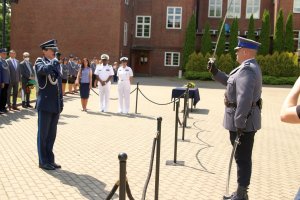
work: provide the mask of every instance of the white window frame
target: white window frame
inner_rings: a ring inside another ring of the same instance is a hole
[[[166,29],[181,29],[182,27],[182,15],[183,11],[182,7],[172,7],[168,6],[167,8],[166,23]],[[175,12],[176,9],[180,9],[181,13],[180,11],[180,14],[176,14],[176,13],[169,14],[168,12],[170,8],[173,8]],[[173,26],[172,27],[168,27],[168,20],[169,16],[171,16],[173,20],[173,24],[172,24]],[[180,17],[180,27],[175,27],[176,22],[175,18],[176,20],[176,17]]]
[[[221,18],[222,16],[222,10],[223,0],[218,0],[214,0],[214,3],[210,2],[213,0],[209,0],[208,9],[208,17],[211,18]],[[217,6],[219,6],[217,3],[219,1],[220,1],[220,12],[220,16],[217,16],[216,14],[217,8],[216,10]],[[214,10],[214,15],[210,15],[210,8],[213,8]]]
[[[293,3],[293,12],[296,13],[300,13],[300,1],[298,0],[294,0]],[[297,8],[296,6],[297,4]]]
[[[129,0],[125,0],[125,5],[129,5]]]
[[[138,38],[150,38],[151,36],[151,16],[137,15],[136,18],[136,26],[135,37]],[[142,36],[139,36],[137,35],[138,25],[142,25]],[[145,26],[148,25],[149,25],[149,36],[145,36],[144,30],[145,32]],[[143,18],[143,22],[141,23],[138,22],[138,20],[141,16]],[[150,21],[149,19],[149,23],[145,23],[145,18],[146,18],[149,17]]]
[[[126,22],[124,22],[124,29],[123,42],[123,46],[127,46],[128,40],[128,23]]]
[[[227,10],[228,10],[227,14],[227,18],[240,18],[241,16],[241,2],[242,4],[241,0],[228,0],[227,3]],[[231,6],[230,4],[231,2]]]
[[[255,19],[260,19],[260,14],[261,4],[261,0],[251,0],[247,0],[246,5],[246,19],[250,19],[252,13],[253,15],[254,20]],[[254,5],[256,1],[258,1],[258,13],[256,17],[255,13],[253,13],[253,11],[256,6],[257,5]],[[251,6],[252,12],[250,13],[247,12],[249,7]]]
[[[179,67],[180,65],[180,52],[165,52],[164,61],[164,66],[171,67]],[[177,54],[178,56],[178,63],[176,66],[174,63],[174,54]],[[167,64],[167,54],[171,54],[171,64]]]

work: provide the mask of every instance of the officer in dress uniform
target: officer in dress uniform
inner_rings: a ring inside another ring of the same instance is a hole
[[[107,54],[102,54],[101,56],[102,64],[98,65],[94,73],[95,74],[98,81],[99,94],[100,98],[100,111],[105,112],[107,112],[109,107],[110,88],[111,86],[111,79],[114,74],[113,69],[111,65],[108,65],[109,57]]]
[[[6,59],[7,53],[7,52],[6,48],[2,48],[1,50],[0,48],[0,61],[2,64],[2,80],[3,84],[2,85],[2,89],[0,99],[0,114],[7,113],[8,111],[5,107],[7,102],[8,86],[9,88],[10,78],[10,72],[8,64],[5,59]]]
[[[30,90],[27,86],[30,80],[34,80],[34,73],[32,64],[30,61],[30,55],[28,52],[24,52],[23,55],[23,61],[21,61],[20,66],[21,77],[22,87],[22,107],[25,108],[32,108],[32,106],[30,104],[30,95],[31,91]]]
[[[237,180],[238,186],[236,192],[234,192],[231,198],[233,200],[248,200],[247,190],[250,183],[252,168],[252,152],[255,134],[261,127],[261,104],[262,82],[262,77],[261,70],[255,58],[258,49],[261,44],[252,40],[240,37],[238,37],[238,46],[235,48],[237,57],[237,61],[240,65],[236,68],[228,75],[217,69],[214,63],[214,60],[210,59],[208,66],[208,70],[212,73],[215,80],[226,86],[225,99],[225,112],[223,125],[225,129],[229,130],[231,144],[233,144],[238,133],[240,136],[240,143],[237,148],[235,155],[235,159],[237,166]]]
[[[62,82],[60,64],[58,60],[55,56],[55,53],[58,49],[56,40],[50,40],[40,45],[41,46],[44,57],[37,58],[34,68],[37,77],[38,93],[36,105],[36,108],[38,112],[38,133],[37,142],[39,161],[39,167],[46,170],[53,170],[57,168],[61,168],[61,166],[55,163],[53,148],[56,136],[57,131],[57,127],[59,116],[63,109]]]
[[[133,75],[132,69],[131,68],[127,66],[128,58],[126,57],[120,57],[121,65],[117,70],[117,75],[119,79],[118,81],[119,105],[119,113],[123,113],[128,114],[129,110],[130,102],[130,86],[132,81]],[[123,104],[123,100],[125,104],[124,106]]]

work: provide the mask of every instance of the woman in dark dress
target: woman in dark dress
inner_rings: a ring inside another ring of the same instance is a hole
[[[92,69],[90,68],[90,64],[87,58],[84,58],[76,80],[76,85],[80,85],[80,95],[81,99],[82,111],[86,111],[87,110],[87,106],[90,90],[92,87]]]

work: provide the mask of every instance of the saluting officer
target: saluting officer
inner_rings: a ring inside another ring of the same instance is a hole
[[[57,168],[61,168],[61,166],[55,163],[53,148],[56,136],[57,131],[57,127],[59,116],[63,109],[62,82],[60,64],[58,60],[55,56],[55,53],[58,49],[56,40],[50,40],[40,45],[44,56],[43,58],[37,58],[34,68],[37,78],[37,84],[39,89],[37,98],[36,107],[38,114],[38,134],[37,141],[39,160],[39,167],[46,170],[53,170]]]
[[[111,79],[114,74],[113,69],[111,65],[108,65],[109,57],[107,54],[102,54],[101,56],[102,64],[98,65],[97,66],[95,71],[94,74],[97,75],[98,84],[100,100],[100,111],[105,112],[107,112],[109,107],[109,99],[110,95]]]
[[[248,200],[247,190],[250,183],[252,168],[252,152],[255,134],[261,127],[261,104],[262,82],[262,77],[261,70],[255,58],[258,49],[261,44],[249,39],[238,37],[238,46],[235,48],[237,57],[237,61],[240,65],[236,68],[228,75],[217,69],[212,59],[209,61],[208,66],[209,71],[213,74],[214,79],[227,87],[225,94],[225,112],[223,125],[225,129],[229,130],[231,144],[233,144],[238,133],[240,136],[240,143],[236,149],[235,158],[237,166],[237,180],[238,184],[237,191],[233,193],[231,200]]]
[[[0,97],[0,114],[7,113],[8,111],[5,106],[6,106],[7,101],[8,89],[10,81],[10,72],[8,64],[5,59],[6,59],[7,55],[7,51],[6,48],[1,48],[0,51],[0,61],[2,64],[2,89]]]
[[[132,81],[133,75],[132,69],[131,68],[127,66],[128,58],[126,57],[120,57],[121,65],[118,69],[117,71],[117,75],[119,79],[118,81],[119,105],[119,113],[123,113],[128,114],[130,105],[130,86]],[[123,103],[124,100],[125,106]]]

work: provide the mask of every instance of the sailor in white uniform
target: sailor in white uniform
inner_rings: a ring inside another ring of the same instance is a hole
[[[114,74],[113,69],[111,65],[108,65],[109,57],[107,54],[102,54],[101,56],[102,64],[98,65],[97,66],[94,73],[95,74],[98,81],[99,94],[100,98],[100,111],[103,112],[107,112],[109,107],[109,99],[110,95],[111,79]]]
[[[128,114],[130,105],[130,87],[133,77],[133,72],[131,68],[127,66],[128,58],[126,57],[122,57],[121,59],[120,57],[121,65],[118,69],[117,74],[119,80],[118,80],[119,106],[119,113],[123,113]]]

